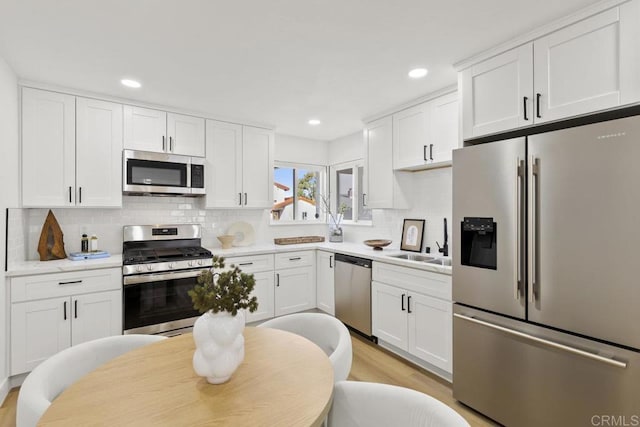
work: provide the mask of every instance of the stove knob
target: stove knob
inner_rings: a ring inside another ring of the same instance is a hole
[[[154,265],[150,264],[148,266],[147,264],[147,268],[149,271],[153,270],[153,266]]]
[[[136,270],[137,272],[141,272],[143,268],[141,267],[143,266],[138,265],[140,266],[136,266]]]
[[[174,263],[168,263],[168,268],[173,268],[174,267]]]
[[[203,265],[203,261],[202,260],[198,260],[197,262],[199,266],[200,264],[200,266]]]
[[[188,266],[193,266],[193,261],[188,261]]]

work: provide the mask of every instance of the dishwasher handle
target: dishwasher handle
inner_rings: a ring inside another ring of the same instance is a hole
[[[336,253],[335,258],[336,263],[341,262],[350,264],[366,268],[372,268],[372,260],[347,255]]]

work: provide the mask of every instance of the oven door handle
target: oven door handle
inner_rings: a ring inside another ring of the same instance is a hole
[[[123,278],[123,282],[124,286],[136,284],[147,283],[166,280],[179,279],[198,277],[202,271],[206,271],[208,269],[201,269],[199,270],[192,270],[184,272],[178,272],[160,273],[126,276]]]

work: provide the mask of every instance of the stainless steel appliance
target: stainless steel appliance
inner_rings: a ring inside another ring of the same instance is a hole
[[[371,260],[335,253],[334,293],[335,299],[335,316],[349,327],[371,338],[372,330],[371,307]]]
[[[125,334],[138,333],[174,335],[190,329],[199,315],[193,308],[191,299],[187,293],[196,283],[197,276],[204,270],[212,266],[212,253],[201,247],[201,226],[194,224],[173,225],[125,226],[123,232],[123,322]]]
[[[205,194],[204,158],[162,153],[128,150],[123,150],[123,194],[155,194],[200,196]]]
[[[640,166],[640,117],[630,117],[463,148],[453,152],[453,271],[454,325],[453,390],[456,399],[507,426],[572,426],[601,425],[602,419],[640,420],[640,289],[636,265],[640,235],[638,224],[640,205]]]

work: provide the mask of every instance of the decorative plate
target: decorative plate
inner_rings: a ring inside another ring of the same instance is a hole
[[[235,239],[232,245],[238,247],[245,246],[249,246],[255,243],[255,234],[254,229],[251,224],[241,221],[232,224],[229,227],[226,234],[234,235]]]
[[[385,247],[392,243],[392,241],[391,240],[379,239],[374,239],[370,240],[365,240],[364,242],[366,245],[374,248],[374,250],[382,250],[384,246]]]

